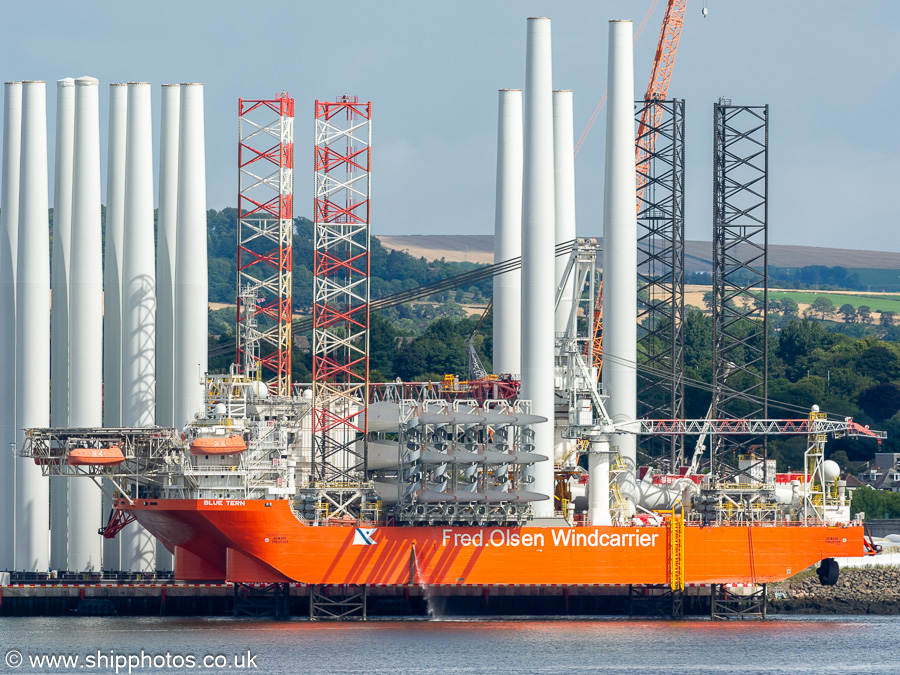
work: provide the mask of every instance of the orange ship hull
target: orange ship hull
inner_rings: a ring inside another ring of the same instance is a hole
[[[131,505],[120,499],[116,507],[134,513],[138,521],[175,553],[176,578],[188,580],[222,580],[247,583],[301,582],[311,584],[387,584],[466,585],[529,584],[550,585],[669,584],[669,531],[667,527],[492,527],[421,527],[387,526],[367,528],[337,526],[315,527],[298,521],[286,500],[138,500]],[[766,583],[782,580],[824,559],[865,555],[862,526],[796,526],[760,524],[745,526],[685,526],[684,531],[684,581],[688,584],[731,583]]]

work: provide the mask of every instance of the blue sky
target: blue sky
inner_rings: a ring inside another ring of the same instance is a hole
[[[641,20],[652,0],[424,2],[346,0],[340,3],[269,0],[265,2],[84,0],[80,2],[4,2],[5,39],[0,44],[0,69],[3,80],[47,79],[51,163],[56,79],[90,74],[100,79],[104,148],[108,82],[149,81],[154,84],[155,134],[158,130],[159,84],[200,80],[206,84],[208,204],[215,209],[236,204],[236,99],[269,97],[286,88],[296,99],[295,214],[310,215],[312,198],[313,101],[348,93],[373,101],[373,234],[447,233],[488,234],[493,232],[497,89],[523,87],[526,16],[550,16],[553,20],[554,87],[575,90],[575,137],[579,136],[606,87],[607,20],[614,18]],[[690,0],[670,94],[687,100],[687,236],[709,240],[711,228],[712,103],[721,95],[743,104],[770,103],[770,242],[781,244],[805,244],[900,251],[893,184],[900,171],[900,142],[892,117],[900,102],[900,63],[894,53],[900,18],[900,3],[891,0],[851,3],[832,0],[708,0],[709,16],[701,17],[702,0]],[[605,116],[600,116],[576,161],[579,235],[600,234]],[[645,90],[666,2],[659,0],[635,51],[636,92]]]

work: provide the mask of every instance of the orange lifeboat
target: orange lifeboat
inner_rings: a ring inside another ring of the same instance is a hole
[[[110,446],[99,448],[76,448],[71,450],[68,455],[68,463],[73,466],[114,466],[124,462],[125,457],[120,447],[116,446]]]
[[[236,455],[244,452],[247,448],[246,441],[239,435],[233,435],[226,437],[215,436],[200,437],[193,440],[190,445],[190,450],[193,455],[216,455],[221,456]]]

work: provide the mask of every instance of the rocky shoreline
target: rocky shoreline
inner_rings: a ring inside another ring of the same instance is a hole
[[[772,614],[826,614],[830,615],[851,614],[874,614],[883,615],[900,614],[900,568],[889,567],[843,568],[835,586],[822,586],[814,570],[809,570],[781,583],[768,585],[768,611]]]

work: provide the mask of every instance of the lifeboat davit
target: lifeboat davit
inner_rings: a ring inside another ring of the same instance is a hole
[[[59,466],[61,460],[57,457],[50,458],[46,457],[34,457],[34,461],[35,465],[42,466]]]
[[[239,435],[232,435],[227,437],[215,436],[200,437],[193,440],[190,445],[190,450],[193,455],[217,455],[221,456],[236,455],[244,452],[247,448],[246,441]]]
[[[110,447],[92,448],[89,447],[72,449],[68,455],[68,463],[73,466],[114,466],[124,462],[125,457],[120,447],[116,446],[108,446]]]

